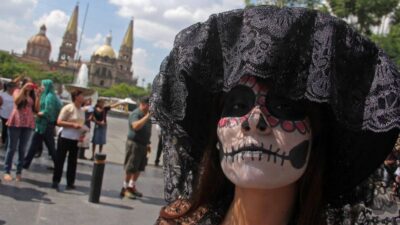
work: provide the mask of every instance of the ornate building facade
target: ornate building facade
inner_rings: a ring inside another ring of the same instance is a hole
[[[68,66],[72,64],[75,60],[74,57],[75,57],[77,41],[78,29],[78,19],[79,7],[77,4],[74,9],[73,13],[70,19],[65,32],[63,36],[62,43],[59,49],[58,59],[57,61],[60,66]]]
[[[89,80],[92,85],[104,87],[109,87],[115,84],[124,82],[125,83],[136,84],[137,79],[133,79],[132,61],[133,51],[133,20],[131,20],[120,47],[119,53],[117,58],[114,50],[111,45],[112,38],[110,33],[106,38],[106,41],[104,45],[97,49],[93,54],[90,61]]]
[[[124,82],[133,85],[137,85],[137,78],[133,77],[132,59],[133,57],[133,20],[131,20],[128,27],[121,44],[119,51],[117,55],[111,45],[111,34],[106,37],[105,44],[96,50],[92,55],[90,61],[82,61],[80,58],[76,59],[78,38],[78,24],[79,6],[76,5],[67,26],[62,39],[62,43],[59,49],[58,57],[56,62],[50,62],[49,60],[51,49],[51,45],[49,40],[46,36],[46,28],[44,24],[40,29],[40,32],[28,40],[26,52],[22,55],[24,59],[41,62],[47,64],[51,70],[56,70],[68,73],[77,73],[81,64],[86,63],[89,69],[89,81],[90,85],[105,87],[111,87],[112,85]]]
[[[30,60],[37,61],[46,64],[49,62],[49,59],[51,51],[51,44],[49,40],[46,35],[46,25],[41,25],[39,33],[33,36],[28,40],[26,49],[24,53],[23,54],[23,58]]]

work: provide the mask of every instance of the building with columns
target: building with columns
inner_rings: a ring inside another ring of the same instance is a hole
[[[46,29],[45,24],[41,26],[39,33],[30,38],[27,44],[27,48],[22,57],[24,59],[39,62],[48,66],[50,70],[57,70],[64,73],[77,74],[82,63],[88,64],[89,72],[89,84],[95,86],[108,88],[115,84],[126,83],[133,85],[137,85],[137,78],[133,78],[132,58],[133,60],[133,39],[134,23],[133,18],[130,22],[120,46],[118,56],[112,46],[112,39],[111,32],[106,38],[105,43],[92,54],[90,61],[86,61],[77,56],[78,30],[79,6],[76,5],[70,18],[62,39],[62,42],[59,51],[57,61],[53,62],[49,60],[51,49],[51,45],[49,40],[46,36]]]
[[[117,56],[111,44],[112,39],[111,32],[106,38],[105,44],[100,47],[95,51],[91,57],[90,63],[89,76],[89,80],[92,85],[103,87],[109,87],[114,84],[123,83],[135,83],[135,85],[138,80],[132,79],[133,75],[132,65],[133,47],[133,20],[131,20],[121,44],[119,52]]]
[[[33,61],[38,61],[44,64],[48,64],[51,51],[51,44],[49,40],[46,35],[46,25],[41,25],[39,33],[33,36],[28,40],[26,49],[22,57],[25,59]]]

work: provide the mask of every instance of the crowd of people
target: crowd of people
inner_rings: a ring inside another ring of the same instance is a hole
[[[69,90],[72,102],[63,106],[60,95],[56,94],[55,87],[52,80],[42,80],[40,86],[36,84],[28,77],[19,76],[14,79],[1,85],[3,89],[0,93],[0,115],[2,124],[1,143],[2,147],[5,151],[3,180],[7,182],[14,180],[18,181],[22,179],[23,169],[29,169],[34,158],[41,157],[44,143],[53,164],[47,168],[53,170],[52,188],[57,188],[61,180],[64,163],[67,157],[67,189],[74,189],[78,158],[94,160],[97,144],[99,148],[97,152],[101,153],[106,142],[107,128],[107,114],[110,109],[121,104],[122,102],[106,105],[104,100],[99,99],[94,107],[92,104],[91,96],[79,88]],[[15,177],[11,174],[15,152],[19,153],[15,164],[16,168]],[[92,154],[90,158],[85,158],[85,151],[92,142]],[[93,135],[90,142],[90,130],[92,123],[94,126]]]

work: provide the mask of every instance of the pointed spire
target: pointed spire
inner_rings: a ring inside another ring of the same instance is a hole
[[[69,32],[67,33],[73,34],[77,34],[78,17],[79,7],[78,3],[75,7],[75,8],[71,17],[67,26],[66,33]]]
[[[131,20],[127,30],[123,39],[122,45],[120,46],[125,46],[131,48],[133,47],[133,17],[132,20]]]
[[[106,39],[105,44],[111,46],[112,37],[112,33],[111,29],[109,33],[106,37]]]

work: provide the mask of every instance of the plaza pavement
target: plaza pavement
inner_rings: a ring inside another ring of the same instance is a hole
[[[21,182],[1,182],[0,187],[0,225],[23,225],[27,224],[34,225],[109,225],[119,224],[142,225],[154,224],[160,209],[165,203],[163,196],[163,181],[162,168],[153,166],[158,138],[153,128],[152,143],[152,152],[149,159],[149,165],[139,179],[138,188],[145,196],[137,200],[119,199],[119,192],[122,186],[123,172],[122,164],[124,156],[126,135],[128,130],[127,119],[108,116],[108,127],[107,144],[104,149],[107,157],[101,195],[99,204],[88,203],[88,198],[93,162],[80,159],[78,163],[76,184],[77,190],[65,190],[65,170],[60,186],[60,192],[50,188],[51,184],[52,172],[46,168],[52,165],[45,150],[40,158],[34,160],[30,169],[23,171],[23,178]],[[3,171],[5,150],[0,150],[0,170]],[[85,157],[90,157],[88,150]],[[16,171],[12,171],[14,177]],[[16,160],[17,154],[13,159]]]

